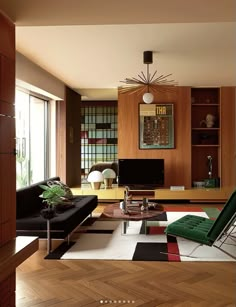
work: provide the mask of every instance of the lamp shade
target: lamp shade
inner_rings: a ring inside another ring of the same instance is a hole
[[[97,170],[93,171],[90,173],[89,174],[87,178],[87,181],[90,182],[103,182],[104,178],[102,173],[99,171],[95,171]]]
[[[152,103],[154,99],[154,97],[152,93],[147,92],[147,94],[146,92],[143,96],[143,101],[148,104]]]
[[[114,170],[110,168],[107,168],[102,171],[102,172],[104,179],[111,178],[116,178],[116,174]]]

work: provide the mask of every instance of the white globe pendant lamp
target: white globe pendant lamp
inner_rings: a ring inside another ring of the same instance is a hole
[[[154,95],[152,93],[148,92],[146,93],[144,93],[143,96],[143,101],[147,104],[149,104],[153,102],[154,100]]]

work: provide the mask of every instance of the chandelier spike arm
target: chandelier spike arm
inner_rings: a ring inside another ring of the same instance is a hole
[[[166,77],[166,76],[162,74],[163,75],[161,75],[154,80],[153,79],[153,83],[155,83],[162,79]]]
[[[142,76],[140,75],[138,75],[141,80],[145,83],[149,82],[148,81],[145,75],[144,74],[142,70],[141,72]]]
[[[173,74],[170,74],[166,75],[161,75],[154,80],[153,81],[152,83],[157,83],[161,82],[161,81],[166,79],[166,78],[171,75]]]
[[[152,74],[149,71],[149,64],[152,64],[152,51],[144,51],[143,56],[144,54],[144,59],[143,57],[144,63],[147,65],[146,76],[142,70],[141,73],[142,74],[138,74],[138,78],[127,78],[123,81],[119,81],[126,84],[120,88],[119,89],[121,93],[128,93],[126,92],[135,93],[140,93],[146,91],[143,96],[143,101],[146,103],[152,103],[154,97],[152,93],[150,93],[150,90],[157,92],[166,92],[173,91],[175,86],[178,84],[172,80],[167,80],[168,77],[172,75],[172,74],[163,75],[163,74],[156,78],[157,70]]]
[[[125,93],[132,94],[141,92],[145,90],[146,89],[142,86],[144,85],[138,85],[140,86],[130,87],[124,88],[124,87],[120,89],[121,94],[122,93]]]
[[[143,79],[140,80],[136,78],[134,78],[132,79],[136,81],[136,83],[141,84],[146,83],[141,80]]]
[[[133,93],[137,93],[138,94],[144,92],[145,88],[146,87],[140,86],[136,88],[131,92]]]
[[[150,83],[154,82],[153,81],[153,79],[157,72],[157,69],[153,74],[150,79]]]
[[[135,78],[130,79],[132,78],[127,78],[123,81],[119,81],[126,84],[133,84],[140,83],[142,82]]]

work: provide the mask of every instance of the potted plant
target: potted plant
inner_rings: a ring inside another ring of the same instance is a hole
[[[46,208],[42,209],[41,212],[42,216],[47,219],[51,219],[52,218],[55,216],[55,206],[64,200],[64,197],[66,193],[64,189],[61,186],[57,185],[48,186],[46,185],[38,185],[44,190],[40,196],[39,197],[43,198],[43,202],[47,203],[47,204]]]

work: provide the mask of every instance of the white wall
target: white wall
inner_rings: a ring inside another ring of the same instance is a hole
[[[16,75],[17,85],[21,86],[30,90],[34,92],[37,92],[52,99],[59,100],[63,100],[64,98],[65,84],[61,81],[36,64],[32,62],[27,58],[18,52],[16,52]]]

